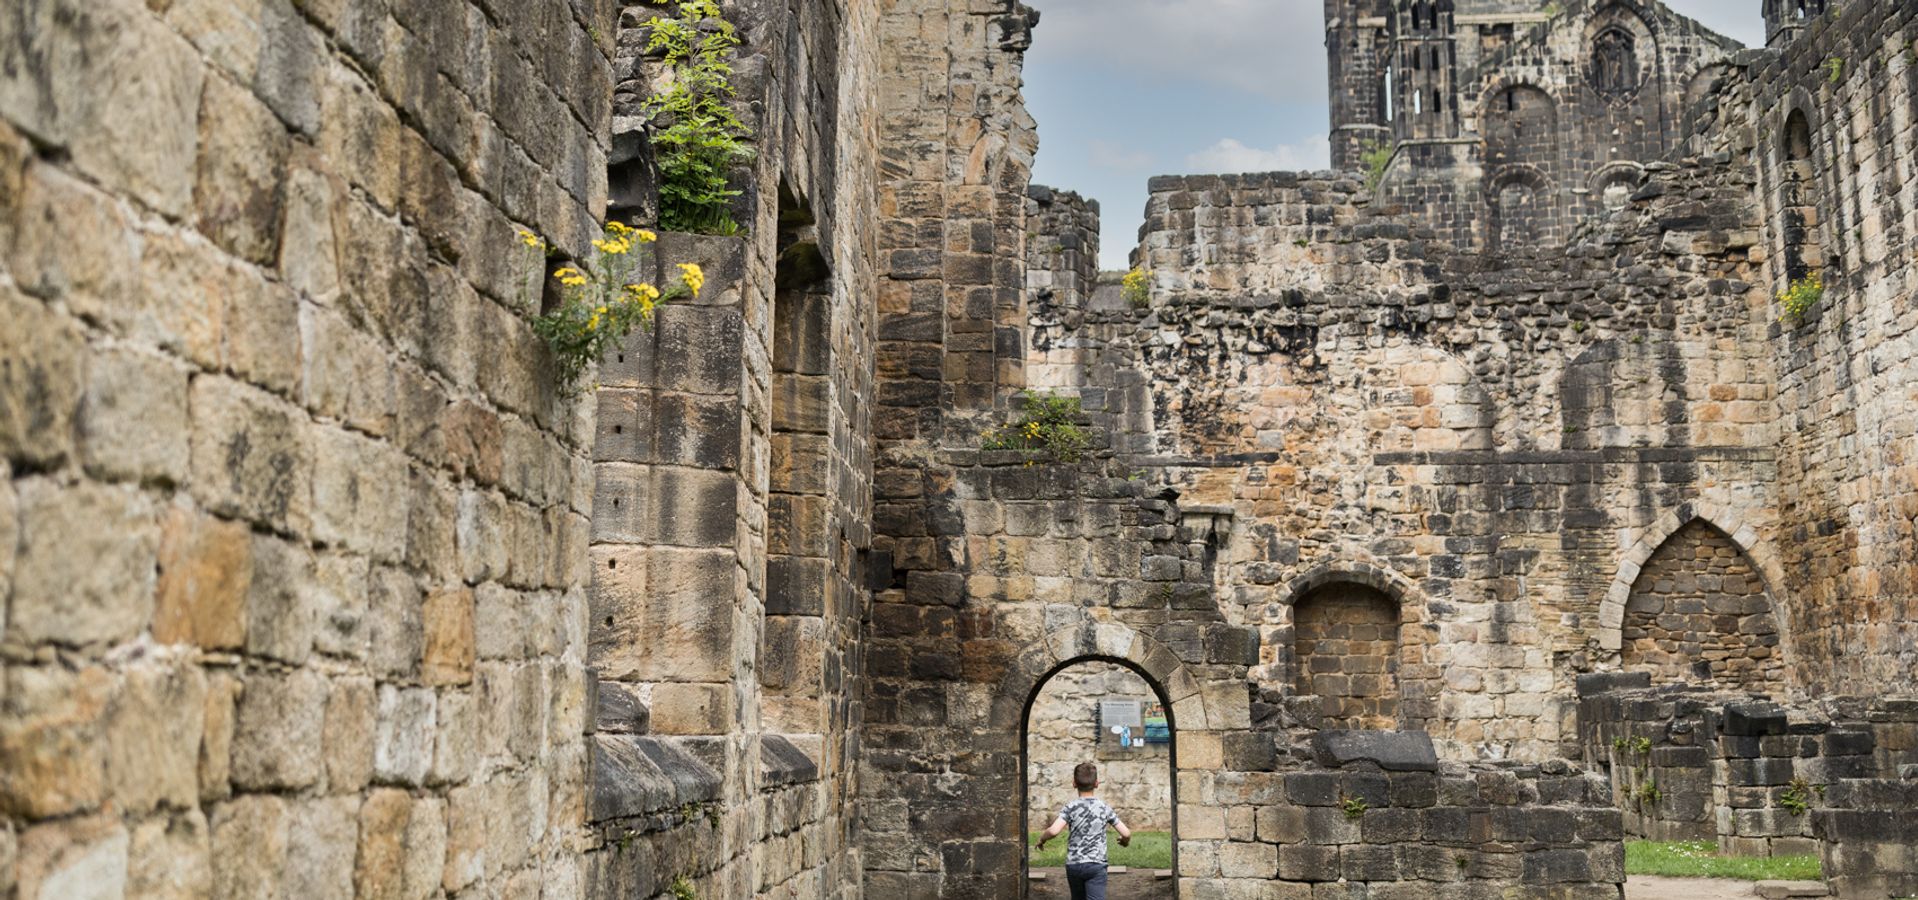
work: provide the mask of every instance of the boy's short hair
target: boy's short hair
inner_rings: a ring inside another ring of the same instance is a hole
[[[1097,767],[1094,763],[1086,762],[1078,765],[1074,771],[1074,782],[1077,789],[1081,791],[1090,791],[1097,787],[1098,783]]]

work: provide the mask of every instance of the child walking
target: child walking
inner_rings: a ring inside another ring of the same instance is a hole
[[[1106,900],[1107,872],[1107,848],[1105,833],[1108,824],[1118,832],[1120,846],[1129,846],[1131,832],[1111,807],[1094,795],[1099,784],[1096,765],[1090,762],[1081,764],[1074,769],[1074,783],[1080,797],[1064,807],[1057,818],[1038,840],[1037,846],[1041,851],[1049,841],[1069,829],[1066,863],[1067,880],[1072,900]]]

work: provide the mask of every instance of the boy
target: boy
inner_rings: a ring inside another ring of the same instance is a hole
[[[1105,831],[1108,824],[1118,832],[1120,846],[1129,846],[1131,832],[1109,805],[1093,796],[1099,784],[1096,766],[1090,762],[1081,764],[1074,769],[1074,783],[1080,797],[1066,806],[1037,842],[1038,849],[1043,850],[1047,842],[1069,828],[1066,870],[1072,900],[1105,900],[1107,880],[1107,849]]]

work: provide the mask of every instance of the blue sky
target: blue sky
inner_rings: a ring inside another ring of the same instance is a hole
[[[1102,267],[1123,269],[1144,210],[1146,181],[1151,175],[1323,168],[1328,165],[1323,12],[1321,0],[1026,0],[1043,13],[1026,61],[1026,99],[1040,126],[1041,144],[1034,181],[1094,197],[1102,204]],[[1759,0],[1666,0],[1671,7],[1753,47],[1763,43]]]

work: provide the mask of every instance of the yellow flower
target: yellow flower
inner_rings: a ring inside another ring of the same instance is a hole
[[[575,268],[567,267],[555,271],[553,276],[559,279],[562,285],[573,287],[582,286],[588,283],[588,279],[583,272]]]
[[[623,287],[634,301],[638,302],[643,308],[650,310],[662,294],[657,288],[649,284],[628,284]]]
[[[614,240],[596,240],[592,242],[595,247],[605,253],[613,255],[622,255],[630,251],[632,246],[630,237]]]
[[[540,238],[532,232],[524,230],[519,230],[518,235],[520,240],[525,246],[533,248],[541,247],[543,243]]]
[[[650,243],[657,240],[657,235],[651,231],[642,229],[636,231],[634,234],[641,243]]]
[[[618,235],[622,235],[634,230],[623,223],[616,221],[611,221],[606,224],[605,229],[607,232]]]
[[[589,320],[587,324],[587,330],[596,330],[600,321],[600,314],[594,314]]]
[[[698,295],[703,288],[704,280],[703,271],[699,265],[694,263],[682,263],[677,265],[682,273],[683,282],[694,296]]]

